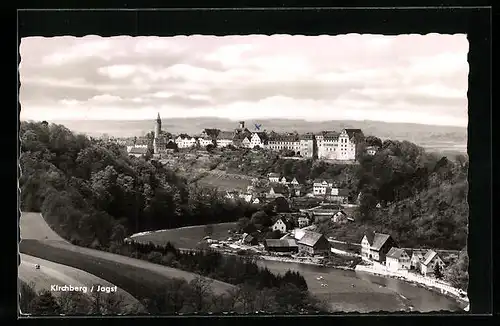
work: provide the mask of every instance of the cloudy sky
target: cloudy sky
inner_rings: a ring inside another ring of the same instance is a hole
[[[237,36],[126,37],[101,38],[97,36],[44,38],[34,37],[22,39],[20,48],[21,62],[19,70],[21,82],[20,96],[22,120],[123,120],[154,119],[159,111],[163,118],[212,116],[234,119],[282,118],[306,119],[310,121],[333,120],[371,120],[463,126],[467,126],[468,43],[465,35],[406,35],[394,36],[349,34],[337,36]]]

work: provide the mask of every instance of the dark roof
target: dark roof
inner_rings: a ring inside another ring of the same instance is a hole
[[[306,134],[300,135],[299,138],[301,140],[313,140],[314,138],[314,134],[308,133]]]
[[[129,154],[146,154],[148,149],[144,147],[132,147],[130,150]]]
[[[268,135],[264,132],[254,132],[254,134],[257,134],[261,140],[266,140],[268,139]]]
[[[322,131],[321,134],[323,137],[323,139],[334,140],[338,139],[340,133],[333,131]]]
[[[189,139],[192,138],[192,137],[184,133],[182,133],[177,136],[183,139],[187,139],[185,138]]]
[[[272,141],[294,142],[298,142],[299,140],[299,136],[296,134],[280,134],[274,133],[269,136],[269,140]]]
[[[233,139],[235,135],[234,136],[234,132],[226,131],[220,131],[217,137],[217,139]]]
[[[424,255],[425,257],[426,251],[424,250],[413,250],[412,255],[412,256],[414,255],[420,259],[423,259]]]
[[[361,129],[345,129],[345,130],[351,140],[355,135],[360,134],[358,135],[363,135],[363,133]]]
[[[370,245],[373,243],[374,237],[374,233],[372,233],[368,232],[370,233],[365,234]]]
[[[424,257],[423,258],[422,264],[424,265],[428,265],[437,254],[436,252],[432,250],[428,250]]]
[[[296,239],[265,239],[265,246],[268,247],[297,247],[297,242],[294,240]]]
[[[392,247],[387,254],[386,257],[390,257],[392,258],[399,259],[405,252],[405,250],[400,248]]]
[[[376,250],[376,251],[380,250],[390,237],[391,236],[387,234],[375,233],[373,240],[372,244],[371,242],[372,249]]]
[[[244,239],[244,242],[252,242],[254,240],[256,239],[252,236],[253,235],[248,234],[244,237],[243,241]]]
[[[212,138],[214,138],[218,136],[220,132],[220,130],[213,128],[205,128],[203,131],[206,135]]]
[[[322,234],[310,231],[306,231],[304,235],[300,240],[298,243],[301,244],[313,247],[322,237],[325,237]]]

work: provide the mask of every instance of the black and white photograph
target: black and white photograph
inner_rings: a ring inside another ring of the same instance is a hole
[[[467,152],[469,48],[467,34],[347,34],[314,36],[279,34],[270,35],[100,36],[22,37],[19,50],[20,154],[20,232],[18,280],[20,314],[24,316],[270,314],[462,312],[469,312],[468,285],[468,158]]]

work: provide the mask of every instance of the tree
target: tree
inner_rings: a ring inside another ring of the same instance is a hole
[[[215,149],[215,145],[211,144],[207,144],[209,145],[205,145],[207,146],[205,147],[207,152],[211,152]]]
[[[207,302],[213,294],[211,287],[212,281],[204,277],[198,277],[189,282],[191,288],[191,292],[192,304],[195,311],[199,312],[203,311],[206,306]]]
[[[365,143],[369,146],[382,147],[382,142],[380,138],[373,136],[367,136],[365,139]]]
[[[85,315],[90,313],[90,307],[91,303],[87,295],[81,292],[63,292],[57,299],[58,304],[61,308],[61,311],[69,315]]]
[[[30,311],[30,305],[33,300],[37,297],[37,294],[35,290],[35,283],[33,282],[29,283],[31,284],[26,284],[25,282],[20,281],[20,297],[19,306],[21,313],[29,313]]]
[[[61,312],[61,308],[54,297],[50,291],[44,290],[38,294],[37,298],[34,298],[30,305],[30,312],[35,315],[59,315]]]
[[[439,263],[436,263],[434,266],[434,275],[437,279],[441,279],[443,278],[443,274],[441,270],[441,265],[440,267]]]

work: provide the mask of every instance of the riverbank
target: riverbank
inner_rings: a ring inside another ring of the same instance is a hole
[[[319,262],[323,258],[311,258],[307,257],[301,258],[291,258],[281,257],[266,255],[257,255],[256,258],[258,259],[270,261],[274,261],[286,263],[292,263],[308,265],[323,267],[333,268],[337,269],[353,271],[356,269],[352,267],[343,266],[339,265],[332,265]]]
[[[384,266],[370,265],[372,266],[361,265],[357,265],[354,270],[364,272],[383,277],[386,277],[400,280],[416,286],[422,287],[428,290],[445,296],[451,298],[464,307],[468,305],[469,301],[465,293],[465,297],[460,296],[461,290],[455,288],[443,282],[406,271],[396,272],[387,270]]]

